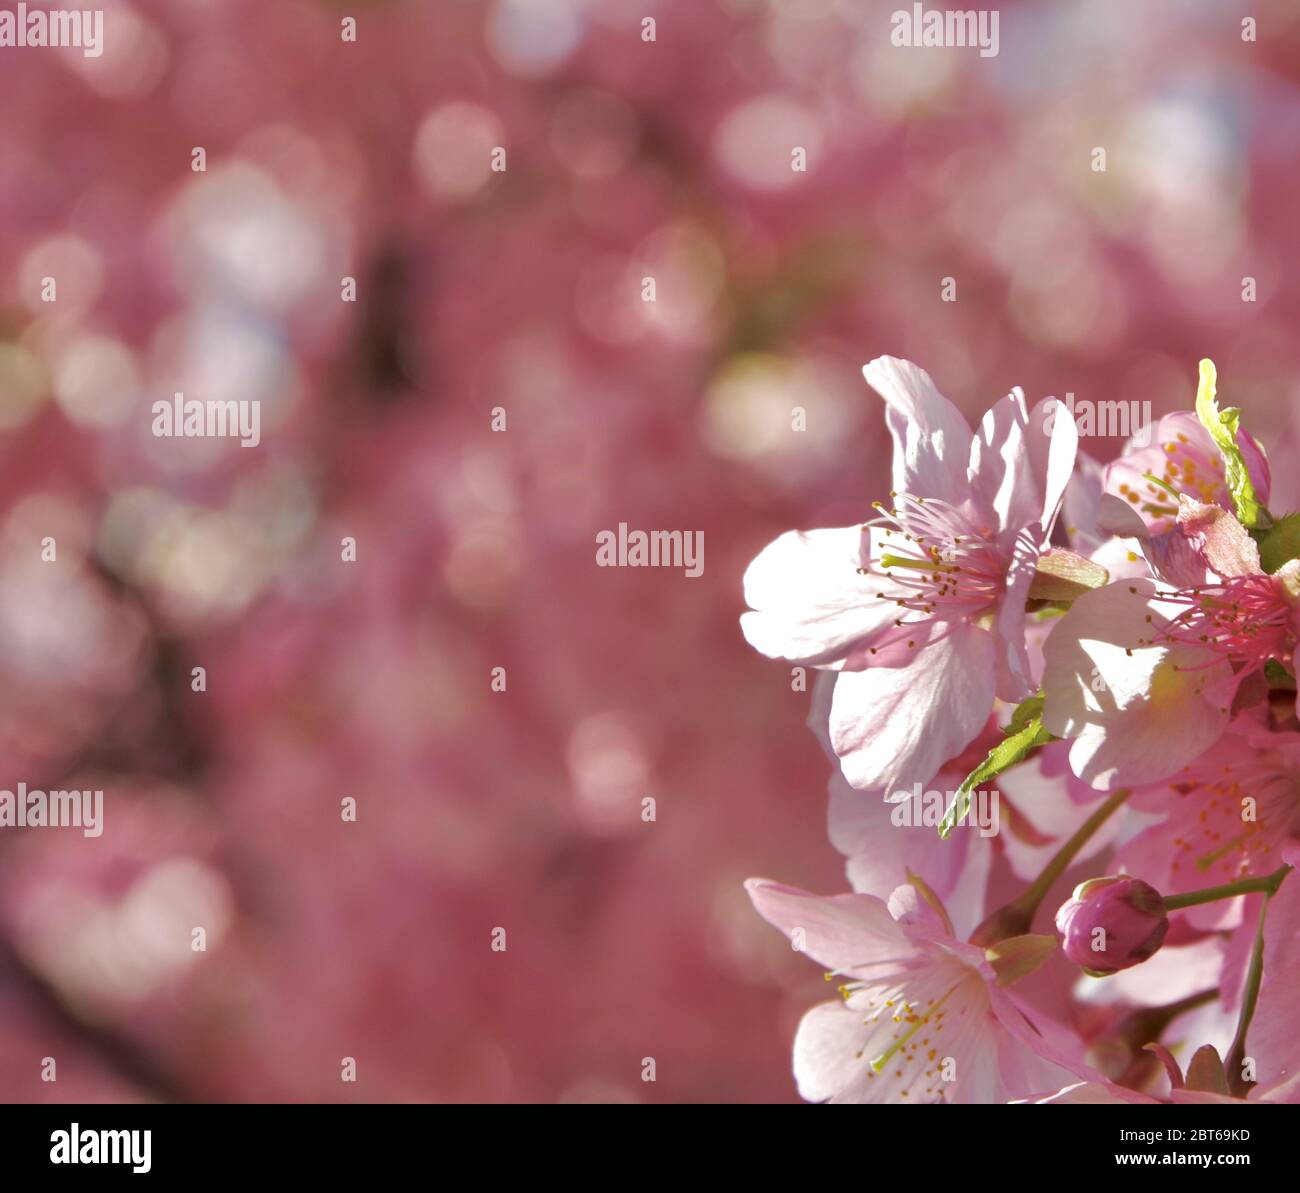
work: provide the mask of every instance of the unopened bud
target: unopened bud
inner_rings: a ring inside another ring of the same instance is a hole
[[[1092,976],[1106,976],[1148,960],[1160,947],[1169,928],[1165,903],[1159,892],[1145,882],[1126,876],[1114,876],[1090,880],[1079,885],[1057,912],[1056,926],[1063,939],[1062,947],[1065,955]]]

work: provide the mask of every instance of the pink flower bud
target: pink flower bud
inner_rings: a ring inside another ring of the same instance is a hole
[[[1065,955],[1092,976],[1106,976],[1148,960],[1160,947],[1169,928],[1165,904],[1159,892],[1146,883],[1128,876],[1115,876],[1090,880],[1079,885],[1057,912],[1055,924],[1062,937]]]

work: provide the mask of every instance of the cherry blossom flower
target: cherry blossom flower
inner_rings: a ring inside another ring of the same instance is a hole
[[[886,418],[894,443],[892,509],[876,502],[878,517],[863,526],[785,533],[762,551],[744,574],[745,597],[752,610],[741,618],[749,643],[767,656],[839,671],[830,717],[831,740],[846,778],[856,788],[892,792],[916,782],[927,783],[946,761],[962,751],[985,725],[996,696],[1018,703],[1035,687],[1025,644],[1025,602],[1039,556],[1047,548],[1076,455],[1077,433],[1072,420],[1051,418],[1053,398],[1028,411],[1018,388],[987,412],[976,433],[922,370],[910,362],[882,356],[866,366],[863,373],[887,404]]]
[[[1154,536],[1132,513],[1110,511],[1111,524],[1132,533],[1146,556],[1156,579],[1119,581],[1082,595],[1053,631],[1044,648],[1044,725],[1057,736],[1074,738],[1070,759],[1075,772],[1097,788],[1158,781],[1176,772],[1220,737],[1235,710],[1263,699],[1267,690],[1263,672],[1271,662],[1293,670],[1297,651],[1300,598],[1300,562],[1292,561],[1271,576],[1261,569],[1259,547],[1231,513],[1180,494],[1175,525]]]
[[[1167,782],[1134,794],[1132,804],[1162,817],[1119,848],[1116,861],[1130,872],[1142,874],[1162,892],[1177,893],[1272,872],[1286,860],[1286,852],[1300,844],[1300,733],[1271,731],[1259,723],[1244,718],[1207,751]],[[1205,931],[1232,927],[1241,923],[1242,898],[1189,909],[1186,915]]]
[[[1177,771],[1219,737],[1228,724],[1235,685],[1230,663],[1206,648],[1176,640],[1155,642],[1159,627],[1170,624],[1181,608],[1161,601],[1158,585],[1152,580],[1126,580],[1083,594],[1057,625],[1045,645],[1043,725],[1055,736],[1072,739],[1069,757],[1073,772],[1098,790],[1159,781]]]
[[[1105,468],[1104,489],[1128,503],[1153,533],[1171,529],[1178,514],[1177,501],[1171,499],[1170,489],[1230,511],[1234,508],[1225,479],[1223,460],[1217,447],[1194,413],[1181,410],[1161,418],[1148,445],[1144,446],[1131,439],[1123,454]],[[1245,431],[1239,430],[1236,438],[1260,501],[1267,505],[1273,480],[1263,448]]]
[[[956,940],[941,905],[932,906],[914,884],[900,887],[886,900],[862,893],[824,897],[762,880],[749,880],[746,886],[758,912],[842,981],[842,1000],[817,1005],[805,1015],[795,1039],[794,1070],[800,1093],[809,1100],[842,1103],[977,1103],[1003,1101],[1043,1088],[1054,1088],[1070,1075],[1096,1077],[1078,1058],[1078,1044],[1065,1030],[1034,1013],[1008,989],[1001,985],[984,949]],[[1042,1076],[1055,1073],[1058,1082],[1043,1086]]]

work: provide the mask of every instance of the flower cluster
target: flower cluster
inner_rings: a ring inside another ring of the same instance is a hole
[[[1219,408],[1213,364],[1202,361],[1195,409],[1139,429],[1120,458],[1103,467],[1081,451],[1075,411],[1050,397],[1030,408],[1018,388],[994,405],[974,430],[916,364],[882,356],[863,370],[882,400],[894,448],[892,493],[858,526],[782,534],[746,570],[743,634],[760,653],[818,671],[810,723],[836,765],[830,784],[830,839],[845,856],[852,893],[821,896],[761,879],[747,884],[755,909],[839,981],[839,998],[808,1011],[795,1037],[794,1071],[801,1094],[812,1101],[905,1102],[1299,1101],[1300,1038],[1288,989],[1300,975],[1300,882],[1285,882],[1300,850],[1300,737],[1296,679],[1300,648],[1300,515],[1270,511],[1271,477],[1264,450],[1240,425],[1240,410]]]

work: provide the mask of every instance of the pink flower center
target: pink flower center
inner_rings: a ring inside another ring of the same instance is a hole
[[[888,582],[877,598],[892,601],[903,611],[895,623],[904,633],[936,620],[971,620],[993,611],[1006,588],[1007,554],[997,545],[993,530],[974,521],[968,513],[944,501],[893,493],[896,505],[891,511],[878,501],[872,505],[882,515],[869,525],[883,527],[886,541],[877,559],[858,571]]]
[[[1274,576],[1260,574],[1231,577],[1217,584],[1187,589],[1160,599],[1187,606],[1160,631],[1157,640],[1201,647],[1227,657],[1235,666],[1251,669],[1262,667],[1269,659],[1290,662],[1297,645],[1293,607],[1283,584]]]

